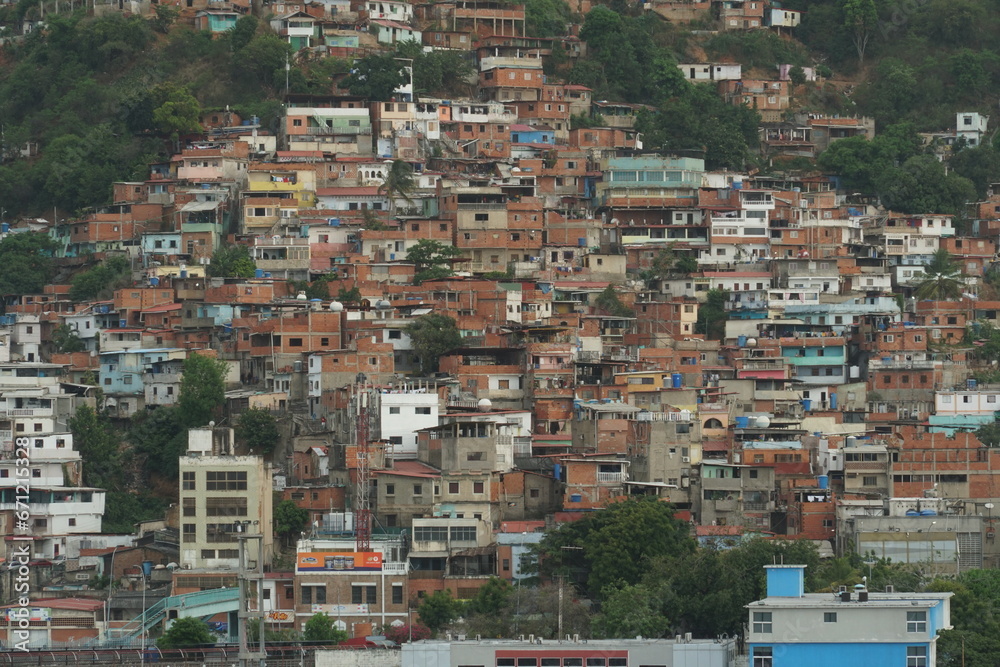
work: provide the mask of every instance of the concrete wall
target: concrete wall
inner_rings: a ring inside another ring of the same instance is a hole
[[[400,667],[402,655],[399,650],[385,649],[370,649],[368,650],[318,650],[315,654],[315,667]]]

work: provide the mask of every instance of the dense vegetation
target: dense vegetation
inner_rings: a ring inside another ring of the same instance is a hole
[[[594,98],[645,104],[651,109],[638,120],[646,148],[704,156],[710,168],[769,168],[756,154],[758,116],[754,109],[726,105],[710,85],[685,82],[675,63],[714,60],[740,62],[750,77],[773,78],[778,64],[815,68],[820,80],[804,84],[800,69],[794,71],[793,107],[802,111],[872,115],[891,140],[867,147],[857,141],[820,161],[823,170],[844,170],[847,187],[881,195],[899,211],[916,207],[954,213],[974,191],[981,197],[990,181],[1000,180],[1000,155],[990,146],[959,151],[953,162],[954,175],[947,176],[922,155],[924,149],[913,141],[916,131],[941,131],[953,126],[956,111],[989,112],[1000,77],[1000,16],[986,0],[936,0],[896,4],[883,0],[841,0],[829,3],[789,0],[783,7],[807,10],[792,38],[769,30],[695,32],[715,27],[708,15],[690,25],[675,25],[636,5],[615,0],[595,6],[586,16],[573,15],[564,0],[531,0],[525,5],[529,35],[559,38],[576,22],[587,49],[585,57],[572,59],[558,40],[545,65],[547,74],[594,88]],[[423,52],[416,44],[400,44],[394,54],[372,55],[357,63],[297,54],[262,21],[247,15],[221,38],[176,23],[177,13],[163,6],[151,18],[110,14],[97,18],[76,14],[46,15],[46,28],[6,43],[0,63],[0,116],[4,124],[0,161],[0,198],[7,214],[39,214],[57,209],[61,218],[109,201],[111,181],[146,177],[149,162],[165,159],[182,136],[198,131],[201,110],[229,107],[245,117],[258,116],[265,127],[274,128],[283,93],[332,93],[336,81],[350,92],[384,100],[403,75],[396,57],[412,59],[415,91],[428,94],[463,97],[473,92],[474,71],[469,54],[452,51]],[[0,10],[0,23],[9,35],[22,17],[38,17],[37,1],[25,0]],[[39,147],[38,157],[19,160],[19,151],[29,143]]]

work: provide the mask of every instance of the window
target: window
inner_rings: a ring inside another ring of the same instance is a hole
[[[74,527],[77,525],[76,520],[76,518],[69,518],[68,520],[68,524],[70,527]]]
[[[448,489],[449,494],[458,494],[460,490],[459,482],[449,482]]]
[[[908,633],[922,633],[927,631],[927,611],[911,611],[907,613],[907,624],[906,629]]]
[[[403,586],[400,584],[393,584],[392,587],[391,600],[392,604],[403,604]]]
[[[878,485],[877,477],[873,476],[862,476],[862,486],[869,487],[874,487]]]
[[[422,495],[422,485],[420,484],[414,484],[413,487],[413,494],[414,496],[418,496]]]
[[[484,482],[478,481],[473,483],[473,493],[480,494],[484,493]]]
[[[243,517],[247,516],[247,497],[210,497],[206,499],[206,516],[238,516]]]
[[[244,471],[208,471],[206,474],[206,490],[211,491],[224,491],[247,490],[247,473]]]
[[[182,472],[182,490],[196,490],[195,476],[195,472]]]
[[[825,612],[824,615],[824,619],[823,619],[825,623],[837,623],[837,612]]]
[[[183,498],[182,501],[183,512],[183,516],[188,517],[192,517],[196,515],[196,498]]]
[[[431,407],[415,407],[415,414],[422,415],[431,415]]]
[[[385,495],[388,496],[393,496],[395,493],[395,485],[393,484],[386,484],[385,487]]]
[[[182,531],[182,542],[192,542],[196,541],[196,524],[183,524]]]
[[[453,541],[467,541],[476,542],[476,526],[454,526],[450,528],[450,539]]]
[[[773,667],[773,652],[772,647],[755,647],[753,650],[753,658],[752,667]]]
[[[223,523],[219,524],[206,524],[206,541],[210,543],[231,543],[236,541],[237,526],[233,523]]]
[[[352,604],[365,604],[374,605],[377,601],[377,587],[374,585],[360,585],[356,584],[352,586]]]
[[[752,612],[752,633],[767,634],[772,632],[772,612]]]
[[[413,539],[418,542],[439,541],[446,541],[448,537],[447,527],[443,526],[423,526],[423,527],[413,527]]]
[[[392,415],[396,415],[400,414],[400,407],[389,407],[389,414]]]
[[[927,660],[926,647],[922,646],[909,646],[907,649],[907,658],[906,667],[927,667]]]
[[[301,588],[301,604],[326,604],[327,597],[326,595],[327,591],[325,585],[303,585]]]

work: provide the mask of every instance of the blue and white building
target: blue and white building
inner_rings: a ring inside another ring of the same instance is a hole
[[[841,667],[845,665],[881,667],[933,667],[936,659],[936,643],[939,631],[950,628],[950,593],[871,593],[863,589],[831,593],[808,594],[804,592],[805,565],[767,565],[767,597],[749,604],[749,667]]]

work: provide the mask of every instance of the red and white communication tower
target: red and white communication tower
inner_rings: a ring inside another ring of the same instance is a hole
[[[357,478],[356,501],[354,514],[356,541],[356,551],[361,553],[370,551],[372,521],[370,492],[371,484],[371,427],[373,415],[376,410],[377,395],[373,387],[369,385],[364,374],[359,374],[354,387],[354,408],[353,413],[355,421],[354,436],[357,455]]]

